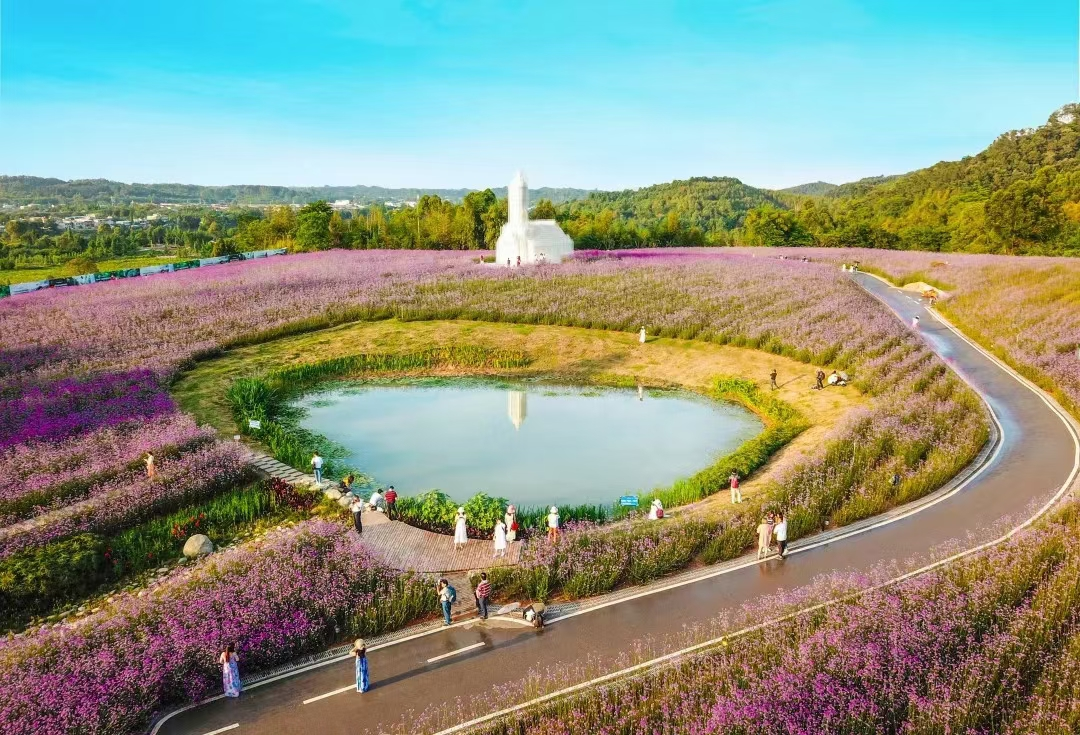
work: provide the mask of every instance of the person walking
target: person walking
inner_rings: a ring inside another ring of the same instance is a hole
[[[506,535],[508,543],[516,540],[518,531],[518,523],[516,518],[517,512],[516,507],[510,503],[504,516],[504,522],[506,529]]]
[[[913,317],[912,322],[912,329],[914,330],[918,330],[920,322],[920,318],[917,315]]]
[[[310,461],[315,479],[316,483],[321,485],[322,481],[322,472],[324,461],[322,457],[316,452],[313,455]]]
[[[816,384],[813,388],[819,390],[824,390],[824,383],[826,376],[825,372],[819,369],[816,374]]]
[[[488,579],[486,572],[481,572],[481,581],[475,590],[475,594],[477,609],[481,619],[486,620],[488,616],[488,604],[491,592],[491,585]]]
[[[549,540],[553,542],[557,542],[559,533],[559,512],[557,506],[552,506],[547,517],[547,535]]]
[[[438,596],[444,617],[444,625],[447,626],[451,625],[451,609],[452,605],[456,600],[456,591],[446,578],[441,578],[438,583]]]
[[[777,372],[775,368],[770,372],[770,384],[772,390],[777,390],[779,386],[778,387],[777,380]]]
[[[368,661],[366,655],[366,644],[364,640],[359,638],[354,641],[352,649],[352,654],[355,658],[356,691],[359,693],[367,692],[370,687]]]
[[[505,523],[501,520],[497,520],[495,525],[493,537],[493,557],[498,558],[504,556],[507,548],[507,533]]]
[[[767,518],[763,518],[757,527],[758,545],[758,552],[757,556],[759,560],[766,558],[769,550],[769,538],[771,531]]]
[[[219,656],[219,662],[222,666],[222,671],[224,695],[231,698],[239,697],[241,692],[241,681],[238,669],[238,655],[236,654],[234,644],[229,644]]]
[[[456,515],[454,540],[455,550],[462,548],[466,545],[468,540],[467,531],[466,516],[464,507],[459,507]]]
[[[147,476],[152,482],[156,477],[156,472],[155,459],[153,454],[148,452],[144,460],[146,468]]]
[[[740,487],[740,479],[737,472],[733,471],[729,478],[731,501],[733,504],[742,503],[742,497]]]
[[[387,518],[394,521],[396,514],[396,504],[397,494],[395,488],[391,485],[387,490],[384,496],[386,507]]]
[[[349,508],[352,514],[355,529],[358,534],[362,534],[362,514],[364,503],[362,499],[357,496],[353,496],[352,500],[350,501]]]
[[[787,544],[787,521],[785,515],[780,514],[776,525],[774,529],[774,535],[778,544],[778,552],[781,559],[785,559]]]
[[[647,335],[646,334],[646,327],[642,326],[639,332],[639,344],[645,344]]]

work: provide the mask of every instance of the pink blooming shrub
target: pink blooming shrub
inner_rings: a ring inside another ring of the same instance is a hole
[[[170,704],[197,699],[220,690],[222,674],[215,655],[228,643],[237,643],[243,677],[350,636],[374,634],[414,618],[435,606],[432,583],[422,578],[405,577],[382,564],[352,535],[336,524],[311,521],[252,545],[222,552],[173,577],[144,597],[128,595],[96,614],[58,628],[46,628],[24,637],[0,642],[0,731],[10,735],[116,734],[143,732],[151,715]]]

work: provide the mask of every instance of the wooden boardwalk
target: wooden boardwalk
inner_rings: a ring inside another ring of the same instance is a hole
[[[472,539],[461,549],[454,549],[453,537],[420,529],[399,521],[390,521],[382,512],[366,511],[363,515],[363,543],[374,551],[394,568],[425,573],[464,572],[483,569],[496,565],[517,564],[520,558],[521,541],[509,544],[506,554],[499,559],[493,558],[493,541]],[[315,486],[314,476],[303,473],[267,455],[249,450],[249,461],[253,466],[271,476],[299,485]],[[462,587],[455,582],[460,594]],[[324,486],[330,488],[330,483],[324,482]]]

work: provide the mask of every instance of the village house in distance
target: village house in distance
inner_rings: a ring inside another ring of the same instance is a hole
[[[508,220],[502,229],[496,245],[496,264],[506,266],[514,266],[537,263],[558,263],[573,253],[573,241],[562,230],[555,220],[528,220],[528,194],[527,183],[523,173],[518,171],[508,188]]]

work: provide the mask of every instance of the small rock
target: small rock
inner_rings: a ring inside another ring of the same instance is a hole
[[[214,552],[214,546],[211,540],[205,534],[197,534],[190,537],[185,543],[183,550],[183,555],[189,558],[194,558]]]
[[[184,565],[188,563],[188,558],[184,556],[181,556],[176,562],[180,565]]]

